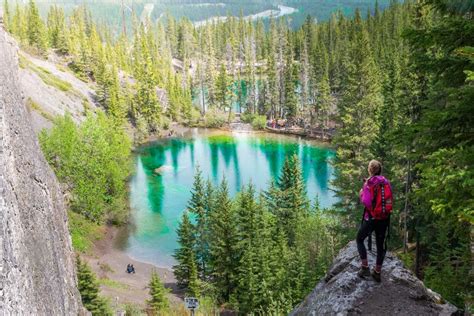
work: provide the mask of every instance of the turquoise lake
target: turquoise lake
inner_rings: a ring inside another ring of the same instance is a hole
[[[125,240],[122,246],[131,257],[163,267],[171,267],[174,263],[173,252],[177,248],[176,233],[180,217],[190,197],[195,169],[199,165],[205,179],[209,178],[216,185],[226,176],[230,191],[233,195],[251,181],[258,189],[265,190],[271,179],[278,176],[286,156],[296,153],[301,161],[308,194],[313,202],[317,196],[323,207],[331,206],[336,200],[329,183],[333,175],[333,168],[329,161],[334,157],[334,151],[322,144],[299,138],[263,133],[235,133],[194,129],[187,132],[178,138],[163,139],[137,148],[135,158],[135,171],[130,182],[130,199],[132,222],[126,234]],[[160,172],[155,171],[160,167]]]

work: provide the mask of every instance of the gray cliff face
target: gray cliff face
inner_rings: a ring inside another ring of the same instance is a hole
[[[413,275],[411,271],[404,268],[402,262],[388,252],[382,270],[382,283],[377,283],[371,279],[364,280],[356,275],[360,266],[360,262],[355,242],[353,241],[346,246],[338,255],[326,276],[306,298],[290,315],[379,315],[455,315],[457,311],[456,307],[446,302],[436,293],[426,288],[422,282]],[[372,268],[375,263],[375,253],[369,252],[369,263]]]
[[[82,313],[82,306],[76,284],[75,261],[67,225],[67,216],[62,194],[58,183],[42,154],[36,137],[32,129],[19,82],[18,69],[17,44],[5,33],[0,21],[0,259],[0,315],[77,315]]]

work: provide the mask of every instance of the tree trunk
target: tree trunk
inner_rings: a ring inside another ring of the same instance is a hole
[[[407,223],[408,215],[408,196],[410,188],[410,178],[411,166],[411,162],[412,161],[408,160],[408,168],[406,178],[405,196],[404,215],[404,233],[403,237],[404,249],[404,253],[408,252],[407,251],[408,237]]]
[[[422,255],[420,245],[420,237],[419,232],[416,232],[416,250],[415,269],[415,274],[420,280],[421,278],[421,255]]]

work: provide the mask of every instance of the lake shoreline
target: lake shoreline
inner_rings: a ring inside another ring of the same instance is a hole
[[[148,286],[152,271],[156,271],[160,277],[165,286],[170,289],[169,297],[171,304],[178,304],[182,302],[183,293],[178,289],[172,268],[160,267],[154,264],[138,260],[129,256],[125,250],[119,246],[123,232],[127,224],[121,227],[106,225],[100,239],[95,242],[92,249],[91,254],[81,256],[89,265],[99,280],[102,295],[110,299],[112,304],[117,307],[124,304],[133,304],[145,308],[146,300],[149,299]],[[133,264],[136,270],[136,274],[130,274],[126,273],[127,264]]]
[[[293,132],[291,130],[283,129],[274,129],[267,127],[263,130],[248,130],[242,131],[232,130],[228,125],[219,128],[197,127],[189,127],[176,122],[171,124],[170,128],[150,135],[145,139],[134,144],[132,152],[137,148],[151,143],[176,137],[184,137],[188,134],[192,134],[192,132],[196,130],[201,131],[209,131],[213,133],[239,133],[253,135],[266,134],[270,136],[273,135],[281,135],[287,137],[296,139],[301,138],[308,141],[314,142],[321,146],[333,148],[332,140],[329,138],[322,138],[313,134]],[[173,131],[173,136],[168,136],[170,131]]]

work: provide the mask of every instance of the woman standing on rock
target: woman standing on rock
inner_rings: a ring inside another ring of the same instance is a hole
[[[385,177],[381,175],[382,170],[382,166],[380,162],[376,160],[371,160],[368,166],[369,179],[364,179],[364,184],[360,192],[360,199],[364,207],[364,211],[363,216],[356,240],[359,254],[361,259],[361,268],[357,274],[363,278],[371,276],[378,282],[381,282],[381,269],[387,248],[386,243],[386,232],[390,225],[390,214],[392,211],[392,192],[390,183]],[[370,273],[367,256],[367,251],[364,244],[364,240],[375,230],[376,240],[377,255],[375,268]]]

